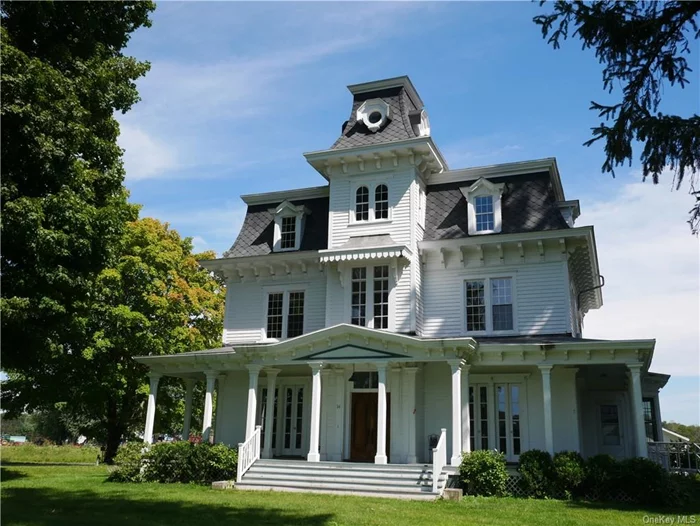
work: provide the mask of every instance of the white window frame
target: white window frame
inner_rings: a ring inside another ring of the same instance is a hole
[[[387,327],[379,330],[394,331],[394,294],[396,283],[396,278],[394,268],[391,263],[384,261],[364,265],[360,264],[349,265],[344,271],[345,277],[343,281],[346,289],[345,300],[345,314],[346,323],[352,324],[352,268],[366,268],[366,285],[365,292],[366,296],[365,315],[365,328],[374,328],[374,268],[381,266],[388,266],[388,314]]]
[[[290,293],[297,292],[304,292],[304,313],[302,335],[307,333],[308,317],[308,288],[306,284],[289,284],[287,285],[265,287],[263,290],[263,308],[262,337],[263,341],[279,341],[287,339],[288,327],[289,305],[289,299]],[[269,296],[278,293],[283,294],[282,315],[282,336],[279,338],[269,338],[267,335],[267,328]]]
[[[304,218],[310,211],[303,206],[296,206],[288,201],[284,201],[277,208],[270,210],[274,215],[274,229],[273,252],[280,252],[297,251],[300,249],[300,245],[303,234]],[[293,217],[296,219],[295,224],[295,242],[293,247],[282,248],[281,243],[282,217]]]
[[[463,278],[461,301],[462,323],[463,333],[467,335],[513,335],[518,334],[517,303],[517,299],[516,292],[517,288],[516,277],[514,274],[495,274],[493,275],[476,275]],[[491,296],[491,281],[497,279],[511,279],[511,293],[513,320],[513,329],[509,330],[493,330],[493,304]],[[467,282],[483,281],[485,285],[485,292],[484,296],[485,306],[485,321],[486,329],[483,331],[471,331],[467,329],[467,306],[466,302]]]
[[[500,233],[502,229],[502,221],[501,200],[504,184],[494,184],[484,178],[481,178],[469,187],[462,187],[460,190],[467,200],[468,210],[468,215],[467,219],[469,235],[478,235]],[[494,227],[488,230],[477,230],[476,217],[476,207],[475,205],[476,197],[491,196],[493,201]]]
[[[362,225],[388,223],[392,221],[392,212],[393,208],[391,204],[391,186],[388,181],[384,180],[369,182],[358,182],[351,187],[351,208],[349,216],[349,225]],[[367,188],[369,192],[369,208],[367,220],[356,220],[356,204],[357,190],[363,186]],[[383,218],[377,219],[375,216],[376,188],[381,185],[386,186],[388,199],[387,204],[387,218]]]

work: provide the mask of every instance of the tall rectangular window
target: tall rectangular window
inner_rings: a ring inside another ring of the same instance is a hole
[[[476,231],[485,231],[494,230],[494,215],[493,196],[490,195],[486,196],[476,196],[474,199],[474,203],[476,222]]]
[[[282,338],[283,320],[283,309],[284,293],[280,292],[278,293],[272,293],[268,295],[267,322],[267,329],[266,333],[268,338]]]
[[[295,248],[296,244],[296,217],[282,217],[281,226],[281,238],[280,245],[281,249],[291,249]]]
[[[388,189],[386,185],[380,183],[375,189],[375,205],[374,207],[375,219],[388,219]]]
[[[648,440],[657,441],[656,413],[655,415],[654,399],[650,398],[643,398],[643,409],[645,428],[646,436]]]
[[[268,293],[267,322],[266,337],[275,339],[286,338],[292,338],[303,334],[304,330],[304,307],[305,295],[304,291],[286,291]]]
[[[356,221],[367,221],[369,218],[369,189],[365,186],[361,186],[356,190],[355,203],[355,215]]]
[[[389,309],[389,270],[388,266],[374,266],[374,322],[373,326],[377,329],[388,329]]]
[[[359,268],[352,268],[352,275],[351,322],[353,325],[366,326],[366,290],[367,286],[366,277],[366,268],[361,267]]]
[[[492,307],[493,331],[508,330],[513,330],[513,310],[511,278],[499,278],[495,279],[491,279],[491,293]]]
[[[486,309],[484,283],[483,280],[466,281],[466,305],[467,327],[467,331],[486,331]]]

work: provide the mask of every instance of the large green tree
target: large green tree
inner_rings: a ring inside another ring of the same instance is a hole
[[[584,144],[588,146],[599,140],[603,140],[606,157],[602,167],[603,171],[614,173],[614,168],[634,160],[633,146],[641,146],[640,158],[644,178],[650,177],[657,184],[664,169],[673,170],[677,190],[689,173],[690,192],[697,200],[690,213],[689,223],[694,234],[700,227],[700,191],[697,187],[697,176],[700,169],[700,118],[699,114],[674,115],[660,111],[665,84],[684,86],[689,83],[688,73],[693,71],[686,58],[690,52],[689,40],[700,37],[698,26],[699,2],[675,1],[658,2],[568,1],[559,0],[553,3],[542,1],[550,13],[534,17],[534,22],[541,27],[544,38],[557,49],[563,40],[571,37],[580,39],[584,49],[592,48],[603,66],[603,87],[610,92],[619,87],[622,92],[621,100],[614,104],[591,103],[591,108],[607,121],[592,129],[592,138]]]

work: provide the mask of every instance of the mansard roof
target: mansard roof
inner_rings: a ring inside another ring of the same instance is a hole
[[[548,171],[524,175],[495,177],[489,177],[488,182],[495,184],[504,184],[501,200],[502,218],[502,228],[500,234],[517,233],[564,229],[570,228],[560,212],[551,178]],[[469,237],[467,221],[467,202],[460,188],[472,183],[461,181],[426,186],[426,211],[425,240],[455,239]]]

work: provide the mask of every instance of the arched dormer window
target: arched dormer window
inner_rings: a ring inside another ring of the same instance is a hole
[[[365,221],[369,220],[369,189],[365,186],[361,186],[356,190],[355,201],[355,217],[356,221]]]
[[[388,219],[388,189],[386,185],[380,183],[375,189],[375,200],[374,213],[375,219]]]

